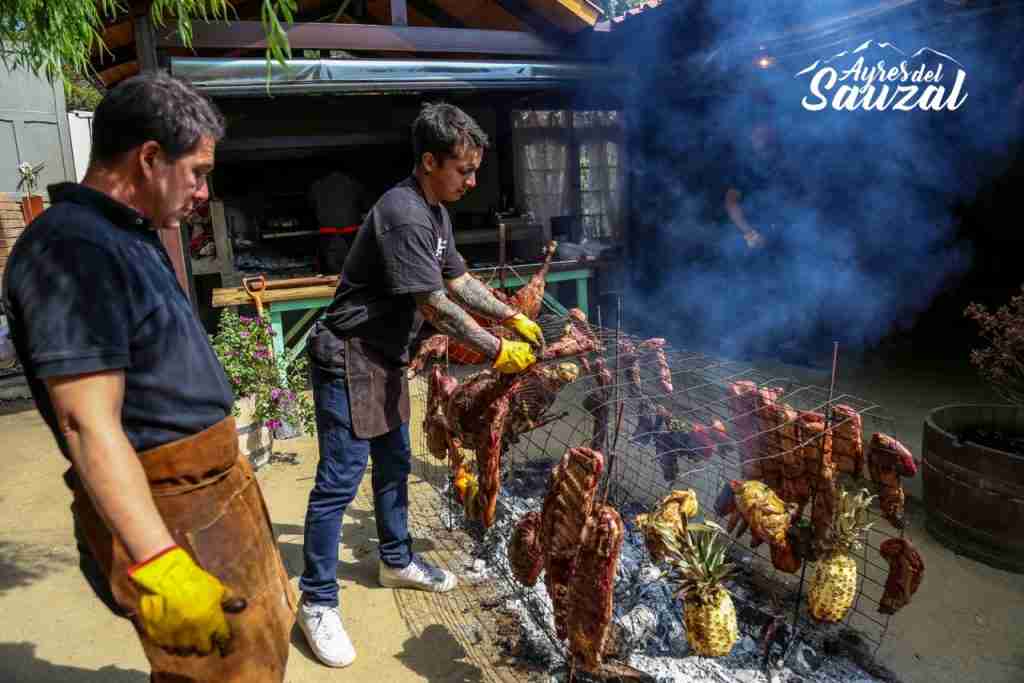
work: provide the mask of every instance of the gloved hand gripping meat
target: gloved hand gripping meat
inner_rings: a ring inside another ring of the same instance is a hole
[[[446,353],[453,364],[483,364],[488,360],[483,354],[457,340],[453,340],[442,334],[436,334],[423,341],[409,366],[409,374],[416,374],[424,368],[431,358],[443,358]],[[545,259],[540,269],[532,275],[529,281],[513,295],[509,297],[491,287],[491,293],[497,298],[534,321],[539,316],[545,290],[547,274],[557,246],[557,242],[550,242],[545,251]],[[520,337],[514,330],[499,326],[472,312],[469,312],[479,324],[500,338],[515,340]],[[425,318],[429,323],[434,321],[437,312],[431,307],[425,305],[422,309]]]

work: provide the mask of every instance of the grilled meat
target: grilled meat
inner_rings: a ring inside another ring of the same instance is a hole
[[[655,356],[659,374],[659,380],[662,391],[666,394],[673,393],[672,375],[664,348],[666,341],[664,338],[652,338],[642,342],[637,345],[638,350],[652,352]]]
[[[509,298],[507,303],[531,319],[537,320],[541,310],[546,284],[546,276],[549,271],[552,259],[557,249],[557,242],[551,240],[545,249],[545,257],[541,268],[533,274],[528,282]]]
[[[611,371],[606,367],[604,360],[599,358],[593,364],[593,374],[596,386],[584,397],[583,406],[593,417],[593,426],[591,442],[591,448],[598,450],[604,449],[609,427],[609,419],[612,397],[611,387],[613,382]]]
[[[576,661],[588,670],[593,670],[600,666],[613,615],[614,584],[624,535],[623,525],[620,516],[613,507],[598,504],[588,519],[583,534],[582,544],[577,558],[575,571],[569,583],[569,608],[567,616],[569,647]]]
[[[871,438],[867,454],[868,467],[871,479],[879,488],[879,502],[883,516],[896,528],[903,529],[905,524],[904,515],[905,494],[901,482],[901,477],[912,477],[917,473],[917,467],[912,454],[905,446],[891,436],[881,433],[874,433]]]
[[[584,526],[591,512],[598,483],[604,466],[602,453],[588,448],[570,448],[552,472],[542,511],[541,530],[541,541],[546,550],[545,563],[545,584],[553,605],[557,637],[563,640],[568,636],[569,584],[574,572]]]
[[[834,406],[832,418],[833,430],[833,459],[839,472],[847,473],[858,479],[862,478],[864,473],[864,462],[865,458],[862,433],[863,425],[861,415],[853,408],[844,404]]]
[[[527,512],[516,525],[510,538],[508,550],[508,555],[513,575],[519,583],[529,587],[535,584],[544,565],[544,549],[540,539],[541,516],[540,512]]]
[[[883,542],[879,548],[880,555],[889,563],[890,569],[886,580],[884,593],[880,601],[878,612],[885,614],[894,614],[908,604],[922,581],[925,567],[921,556],[908,539],[891,538]]]

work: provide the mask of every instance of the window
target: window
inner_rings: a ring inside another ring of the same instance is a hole
[[[513,126],[516,137],[516,165],[518,198],[521,205],[532,212],[542,224],[549,226],[551,218],[559,216],[578,216],[584,237],[616,241],[622,236],[625,175],[622,160],[622,113],[617,111],[580,111],[550,110],[546,111],[517,111],[513,113]]]

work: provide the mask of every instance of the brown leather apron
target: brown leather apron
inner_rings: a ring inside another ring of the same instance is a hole
[[[410,404],[409,389],[404,367],[395,365],[358,339],[347,339],[345,345],[345,362],[348,394],[353,431],[359,439],[371,439],[393,431],[410,419]]]
[[[158,509],[175,541],[205,570],[217,577],[234,596],[245,598],[248,607],[238,615],[227,614],[233,633],[232,651],[227,655],[177,656],[148,641],[135,615],[140,593],[126,571],[133,563],[122,543],[109,532],[77,477],[73,478],[74,501],[71,507],[88,545],[108,579],[115,601],[131,616],[153,671],[152,680],[180,683],[279,683],[283,681],[297,602],[283,566],[263,497],[247,458],[240,457],[234,419],[230,417],[198,434],[139,454]]]

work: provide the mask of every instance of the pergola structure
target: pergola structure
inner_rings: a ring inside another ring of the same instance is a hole
[[[577,59],[603,12],[593,0],[299,0],[293,23],[285,27],[294,57],[302,57],[309,49],[324,57],[352,59],[401,59],[424,58],[472,60],[528,59],[550,61]],[[143,70],[167,69],[173,57],[241,58],[264,57],[267,43],[260,17],[263,0],[229,0],[231,21],[205,22],[194,19],[191,49],[185,47],[173,23],[156,29],[150,15],[151,0],[126,2],[126,12],[110,21],[102,34],[106,48],[93,54],[93,65],[101,81],[108,87]],[[160,231],[185,292],[190,292],[188,272],[180,235]]]

